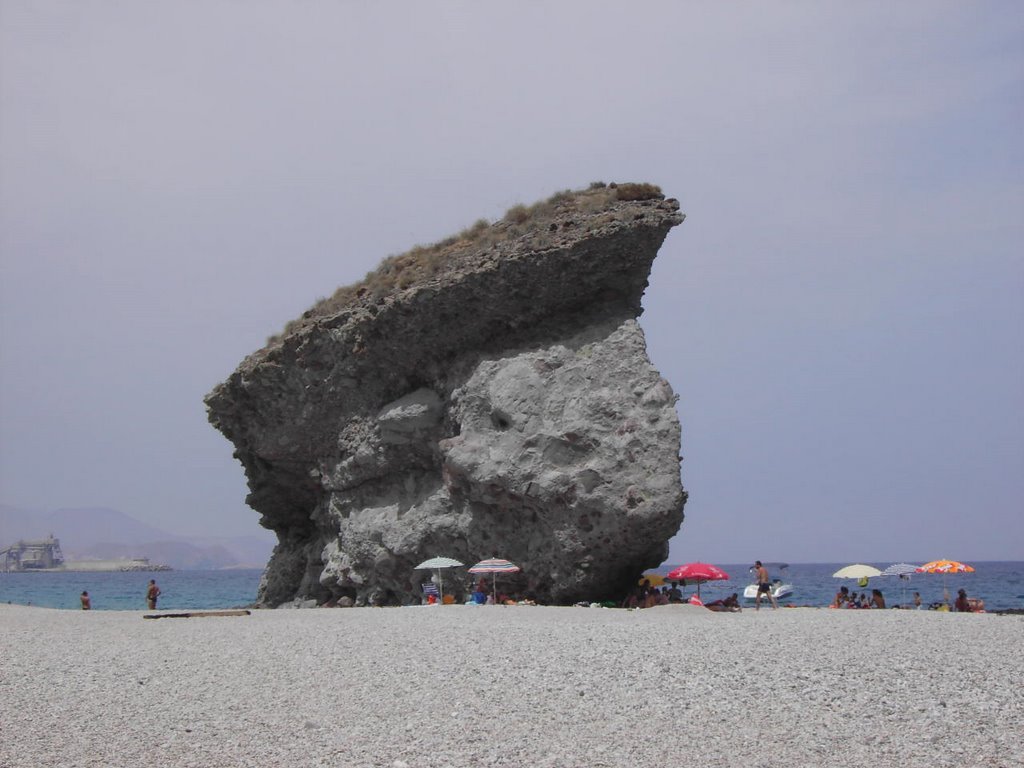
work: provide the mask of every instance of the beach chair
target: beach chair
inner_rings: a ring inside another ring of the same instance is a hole
[[[438,602],[440,594],[439,591],[438,586],[432,582],[427,582],[422,584],[423,599],[425,603],[432,604]]]

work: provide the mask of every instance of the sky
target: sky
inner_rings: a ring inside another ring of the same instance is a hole
[[[641,318],[651,359],[679,394],[687,520],[671,543],[670,562],[824,562],[1024,559],[1024,90],[1024,5],[1016,2],[712,3],[681,2],[439,3],[255,2],[0,2],[0,503],[39,510],[104,505],[181,535],[248,535],[260,532],[232,446],[207,423],[203,396],[271,335],[337,287],[360,279],[387,256],[441,239],[477,221],[593,181],[646,181],[680,200],[687,221],[670,233],[655,263]]]

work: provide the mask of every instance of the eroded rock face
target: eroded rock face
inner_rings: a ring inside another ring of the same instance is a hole
[[[651,263],[669,229],[682,221],[676,201],[659,199],[608,202],[603,208],[568,198],[529,233],[470,249],[429,279],[315,318],[249,358],[206,398],[211,422],[233,442],[250,482],[248,502],[280,539],[261,585],[260,602],[269,607],[297,601],[417,602],[428,573],[412,570],[419,562],[439,554],[470,563],[497,555],[521,565],[520,575],[502,578],[502,587],[556,603],[619,597],[645,568],[662,563],[682,520],[685,497],[679,477],[680,430],[672,388],[650,364],[637,318]],[[445,574],[449,591],[461,592],[470,579],[463,570]]]

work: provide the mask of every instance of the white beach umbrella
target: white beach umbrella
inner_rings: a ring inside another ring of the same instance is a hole
[[[867,587],[869,577],[876,577],[881,575],[881,571],[875,567],[863,564],[854,564],[842,568],[833,574],[833,578],[842,578],[857,579],[859,587]]]
[[[845,578],[860,579],[880,576],[883,573],[878,569],[869,565],[859,564],[855,564],[843,567],[832,575],[835,578]]]
[[[443,580],[441,576],[441,569],[453,567],[459,567],[464,564],[459,561],[451,558],[443,557],[434,557],[423,562],[414,568],[415,570],[426,569],[435,570],[437,573],[439,592],[441,601],[443,604]]]

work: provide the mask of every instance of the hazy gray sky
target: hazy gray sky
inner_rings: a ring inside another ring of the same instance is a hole
[[[290,319],[394,253],[437,240],[477,220],[594,181],[651,181],[679,200],[688,220],[670,234],[655,265],[642,319],[652,360],[680,394],[687,518],[671,549],[673,561],[1024,559],[1024,3],[647,3],[33,2],[0,1],[0,502],[24,507],[109,506],[176,533],[222,535],[259,531],[232,446],[207,423],[202,396]]]

